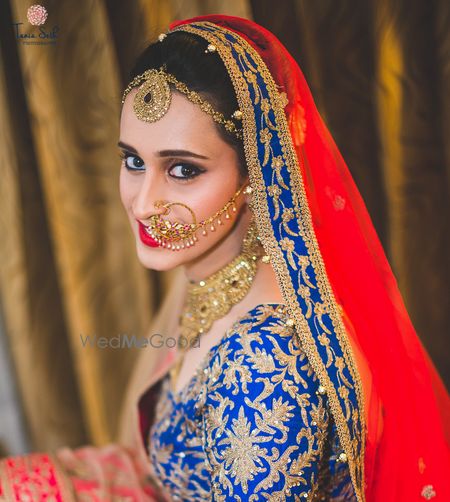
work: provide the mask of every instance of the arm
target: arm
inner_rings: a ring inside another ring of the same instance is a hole
[[[326,396],[318,393],[319,383],[296,339],[292,328],[287,327],[284,320],[270,317],[261,322],[251,322],[245,325],[245,329],[230,336],[213,357],[210,364],[204,408],[204,443],[211,473],[213,501],[282,499],[286,496],[299,496],[309,500],[316,488],[319,466],[328,429],[329,415],[326,404]]]
[[[84,500],[91,500],[97,502],[104,502],[112,500],[129,500],[135,502],[158,502],[166,499],[161,498],[148,473],[144,473],[132,451],[114,443],[101,447],[86,446],[76,449],[63,448],[54,453],[35,453],[7,458],[0,460],[0,501],[14,502],[21,500],[31,500],[35,502],[50,500],[65,502]]]

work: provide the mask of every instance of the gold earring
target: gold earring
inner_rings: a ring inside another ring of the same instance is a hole
[[[247,200],[247,204],[250,211],[253,212],[254,212],[254,203],[253,198],[251,195],[253,192],[252,186],[248,185],[247,186],[244,190],[244,193],[249,196]]]

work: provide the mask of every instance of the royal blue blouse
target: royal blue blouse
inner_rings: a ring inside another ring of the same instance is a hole
[[[236,321],[220,341],[209,350],[193,377],[180,392],[173,392],[169,373],[162,379],[153,423],[148,435],[148,450],[154,476],[163,491],[174,501],[303,501],[352,501],[356,499],[334,421],[329,409],[325,390],[320,384],[308,361],[283,304],[268,304],[258,305]]]

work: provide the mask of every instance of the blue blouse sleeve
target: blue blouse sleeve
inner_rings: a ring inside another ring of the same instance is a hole
[[[271,306],[264,305],[255,310],[249,318],[238,324],[236,329],[219,345],[207,368],[207,384],[204,398],[203,417],[204,443],[212,479],[212,501],[297,500],[300,496],[309,501],[318,487],[317,481],[326,438],[328,433],[329,415],[325,394],[309,364],[286,315],[281,314]]]

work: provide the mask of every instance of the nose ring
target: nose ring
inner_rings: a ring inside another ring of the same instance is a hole
[[[203,237],[207,235],[207,227],[212,232],[216,231],[216,226],[223,225],[222,214],[226,220],[231,219],[230,212],[235,214],[237,210],[235,203],[236,199],[243,190],[245,194],[251,194],[251,188],[249,184],[245,187],[242,185],[227,203],[213,215],[206,219],[198,222],[195,213],[190,207],[183,203],[179,202],[174,202],[170,203],[159,200],[154,203],[155,208],[163,208],[163,213],[152,215],[148,220],[147,231],[151,237],[163,247],[176,251],[184,248],[193,246],[198,240],[196,232],[201,229]],[[172,222],[168,220],[161,218],[161,216],[168,216],[173,205],[178,205],[183,207],[189,211],[192,219],[191,223]]]

